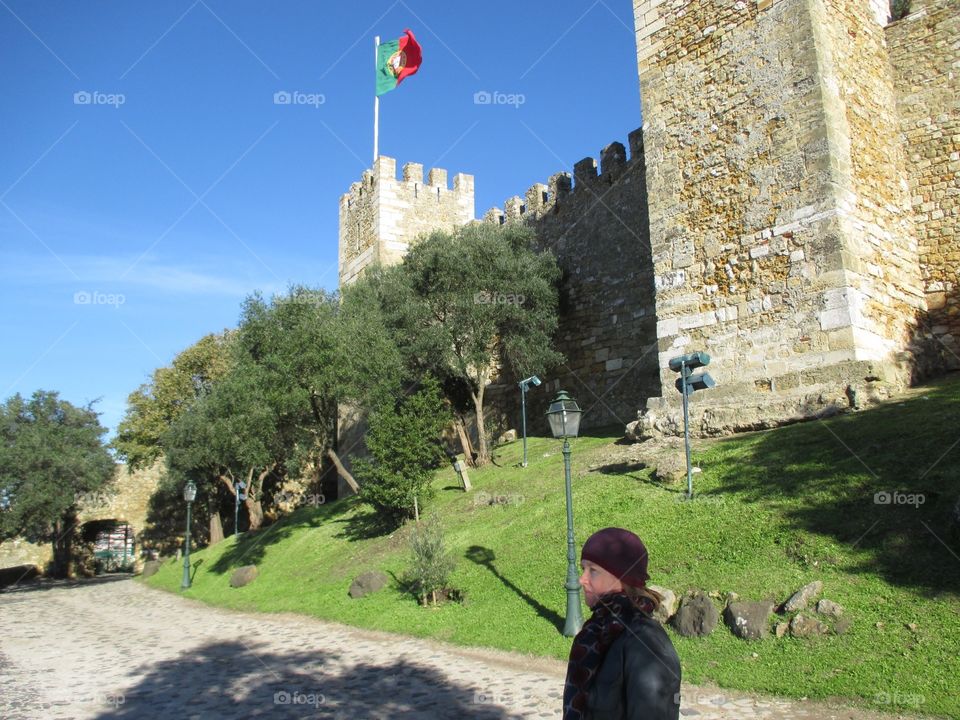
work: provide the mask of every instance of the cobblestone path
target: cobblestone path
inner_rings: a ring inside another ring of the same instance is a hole
[[[0,717],[5,719],[172,718],[291,718],[314,717],[362,720],[369,718],[559,718],[564,663],[515,654],[467,649],[419,639],[356,629],[300,616],[252,614],[217,609],[168,593],[150,589],[129,578],[106,578],[76,583],[38,583],[0,593]],[[681,717],[710,720],[891,720],[895,717],[835,708],[809,702],[754,698],[746,695],[684,686]]]

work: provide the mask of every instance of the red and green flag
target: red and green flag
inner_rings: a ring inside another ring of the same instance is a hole
[[[376,86],[376,96],[382,95],[398,86],[405,78],[416,73],[419,69],[422,58],[421,48],[410,29],[406,29],[403,36],[398,39],[380,44],[377,49]]]

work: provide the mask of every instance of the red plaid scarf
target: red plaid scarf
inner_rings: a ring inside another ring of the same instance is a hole
[[[625,594],[615,593],[602,596],[591,617],[575,637],[571,648],[563,696],[563,720],[582,720],[585,716],[586,706],[589,688],[610,646],[631,623],[636,613],[652,614],[654,603],[644,597],[639,607],[633,604]]]

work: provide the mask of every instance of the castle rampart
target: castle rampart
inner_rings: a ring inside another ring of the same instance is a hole
[[[692,350],[708,351],[719,387],[696,397],[693,428],[701,435],[764,427],[830,412],[884,395],[933,370],[960,366],[960,252],[956,220],[960,211],[960,0],[913,0],[913,13],[890,25],[885,0],[634,0],[638,70],[644,126],[629,135],[629,152],[617,142],[506,202],[482,216],[489,223],[531,223],[541,244],[556,253],[563,271],[558,346],[569,360],[550,377],[548,391],[564,386],[588,409],[585,427],[630,421],[646,402],[648,421],[668,432],[678,430],[678,399],[667,360]],[[424,206],[424,224],[419,220],[422,167],[409,165],[397,182],[391,160],[383,158],[341,202],[341,281],[349,281],[367,261],[396,261],[417,232],[471,221],[464,205]],[[344,253],[344,218],[358,229],[356,249]],[[498,390],[507,409],[517,392],[509,377]],[[529,397],[536,414],[549,393]],[[382,194],[389,218],[377,207]]]
[[[399,261],[417,236],[438,229],[449,229],[474,220],[474,176],[459,173],[454,176],[452,191],[448,186],[447,170],[434,168],[429,171],[427,182],[423,183],[423,165],[416,163],[404,164],[402,179],[397,179],[395,159],[380,155],[372,169],[364,172],[361,181],[352,184],[349,191],[340,198],[339,247],[340,284],[347,284],[357,277],[364,267],[374,263],[391,264]]]
[[[930,330],[940,343],[943,360],[948,367],[960,368],[960,214],[960,41],[960,3],[956,0],[913,0],[910,14],[886,28],[902,141],[905,151],[909,190],[928,309]]]
[[[556,346],[566,354],[568,363],[554,370],[547,387],[528,395],[532,418],[544,412],[554,390],[562,387],[577,397],[584,411],[584,428],[627,423],[635,419],[638,399],[659,393],[656,363],[656,322],[654,314],[654,282],[647,228],[646,190],[642,131],[630,133],[630,158],[621,142],[613,142],[601,151],[599,165],[593,157],[575,163],[572,176],[564,172],[553,175],[546,184],[534,184],[522,199],[516,196],[505,201],[503,212],[494,207],[483,216],[490,222],[529,222],[542,246],[555,253],[562,271],[560,324],[556,336]],[[516,388],[510,385],[504,389],[503,408],[516,404]]]
[[[877,378],[902,386],[911,373],[911,342],[925,305],[909,200],[901,185],[905,164],[898,144],[894,97],[878,4],[813,0],[763,0],[676,2],[641,0],[635,3],[639,75],[644,121],[652,257],[655,273],[662,402],[650,404],[656,413],[673,404],[675,374],[666,367],[668,358],[697,348],[714,357],[713,373],[725,386],[698,398],[697,429],[707,433],[759,427],[843,405],[858,389],[876,389]]]

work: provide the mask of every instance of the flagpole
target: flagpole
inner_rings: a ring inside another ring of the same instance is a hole
[[[375,89],[374,118],[374,132],[373,155],[373,160],[375,165],[378,155],[378,144],[379,122],[379,95],[377,95]],[[377,70],[378,49],[380,42],[380,36],[375,36],[375,74]]]

